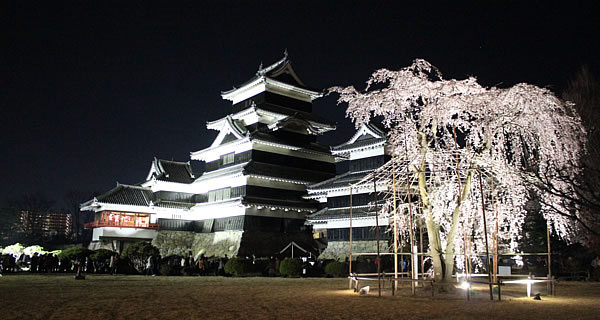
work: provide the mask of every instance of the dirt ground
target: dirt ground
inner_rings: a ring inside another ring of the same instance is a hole
[[[533,287],[533,291],[542,293],[542,301],[537,301],[526,297],[525,286],[508,286],[502,290],[503,301],[490,301],[488,288],[484,286],[478,287],[471,300],[466,302],[464,291],[458,290],[454,293],[438,294],[431,298],[431,291],[419,288],[414,298],[408,286],[401,288],[396,296],[392,296],[387,287],[383,292],[383,296],[379,298],[375,280],[364,284],[372,286],[369,295],[361,296],[348,289],[348,281],[344,279],[227,278],[217,277],[160,277],[88,275],[86,280],[75,280],[72,275],[4,275],[0,280],[0,319],[191,319],[443,319],[600,319],[600,283],[560,282],[556,288],[557,296],[546,296],[546,286]]]

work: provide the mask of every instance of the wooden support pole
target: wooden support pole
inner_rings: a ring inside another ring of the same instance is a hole
[[[378,211],[377,196],[376,185],[376,179],[375,170],[373,173],[374,199],[375,201],[375,207],[376,229],[376,241],[377,255],[376,262],[377,266],[378,284],[378,295],[381,296],[381,271],[380,248],[379,242],[380,238],[379,234]]]
[[[498,221],[496,221],[496,231],[494,235],[495,236],[494,243],[494,282],[498,282],[498,262],[499,257],[498,250]]]
[[[497,285],[498,283],[498,300],[501,301],[501,284],[502,286],[501,280],[498,280]]]
[[[548,221],[547,226],[547,254],[548,262],[548,280],[552,277],[551,262],[551,252],[550,233],[550,226]]]
[[[492,207],[494,211],[495,219],[495,223],[494,244],[494,258],[493,262],[494,271],[494,275],[493,279],[494,283],[498,283],[498,257],[499,259],[498,250],[498,237],[499,229],[498,214],[495,202],[494,191],[494,187],[492,182]]]
[[[410,258],[411,272],[410,276],[411,280],[415,280],[415,265],[414,252],[413,243],[414,245],[413,236],[413,232],[412,209],[412,199],[410,181],[408,177],[408,166],[407,169],[407,184],[408,198],[409,212],[408,210],[409,218],[409,242]],[[415,282],[411,281],[412,294],[415,295]]]
[[[490,300],[493,300],[493,292],[491,274],[490,258],[488,246],[487,227],[486,217],[485,210],[485,204],[483,191],[482,184],[482,175],[480,171],[479,173],[479,178],[480,192],[482,207],[483,221],[484,229],[486,257],[487,261],[488,280],[489,288]]]
[[[547,225],[547,261],[548,271],[547,280],[551,280],[553,279],[551,265],[551,255],[550,228],[550,224],[548,220]],[[550,281],[552,282],[548,282],[548,288],[549,290],[551,295],[553,295],[554,281]]]
[[[468,267],[467,246],[467,240],[466,229],[463,222],[463,251],[464,257],[463,255],[464,261],[464,270],[463,268],[464,274],[464,281],[466,281],[470,283],[469,281],[470,281],[468,277]],[[465,291],[467,300],[470,300],[470,285]]]
[[[396,187],[396,175],[395,158],[393,155],[392,160],[392,182],[393,198],[394,212],[393,210],[394,218],[394,235],[393,239],[394,243],[393,250],[394,248],[394,281],[392,289],[392,294],[395,295],[395,291],[397,287],[398,283],[398,240],[397,242],[398,234],[397,211]]]
[[[349,276],[352,277],[352,248],[353,242],[352,244],[353,239],[352,234],[353,233],[352,226],[352,213],[353,208],[352,201],[353,191],[353,187],[354,186],[350,185],[350,217],[349,226],[350,230],[349,245]]]
[[[350,244],[349,249],[349,273],[352,274],[352,254],[353,254],[352,250],[353,238],[352,219],[353,210],[352,197],[353,197],[352,186],[350,188],[350,218],[349,227],[350,231],[349,240]]]
[[[421,274],[424,279],[425,277],[424,263],[424,259],[423,240],[423,225],[422,214],[419,216],[421,217],[419,220],[419,227],[420,247],[420,260]]]

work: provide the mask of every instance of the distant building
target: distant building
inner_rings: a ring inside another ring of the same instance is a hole
[[[318,211],[318,202],[305,199],[306,186],[333,177],[335,173],[335,161],[328,147],[317,142],[317,135],[335,129],[335,124],[312,113],[312,101],[322,96],[321,92],[307,87],[296,75],[286,54],[282,59],[266,67],[261,66],[253,77],[241,85],[222,93],[222,98],[233,103],[231,114],[207,123],[207,128],[220,132],[209,147],[191,153],[191,160],[206,162],[206,171],[200,174],[193,173],[189,163],[154,159],[146,179],[138,185],[120,185],[106,193],[82,204],[82,210],[95,212],[95,220],[86,226],[93,229],[93,248],[102,247],[118,250],[131,241],[152,240],[164,255],[172,254],[218,256],[250,255],[271,256],[293,242],[308,250],[315,250],[315,244],[304,223],[306,215]]]
[[[4,246],[11,245],[17,242],[21,241],[20,234],[22,229],[20,223],[16,222],[8,221],[3,221],[0,224],[0,246]],[[0,214],[4,214],[4,212],[0,212]]]
[[[340,163],[347,162],[348,166],[348,171],[324,181],[309,185],[307,189],[308,194],[305,198],[318,201],[322,204],[323,208],[307,217],[307,224],[312,225],[316,237],[325,238],[327,246],[319,258],[344,260],[349,255],[350,239],[350,211],[352,206],[352,236],[354,252],[376,252],[376,216],[374,208],[374,181],[359,182],[369,174],[387,162],[390,158],[386,145],[386,133],[382,128],[374,124],[364,124],[357,131],[351,139],[340,145],[331,148],[333,155],[337,157]],[[384,232],[389,225],[387,219],[379,219],[380,231],[379,237],[381,249],[387,249],[388,234]],[[382,184],[377,184],[377,191],[384,191],[386,186]],[[354,185],[351,197],[349,185]]]
[[[28,234],[36,234],[45,237],[60,236],[69,237],[72,233],[73,227],[71,214],[58,212],[39,212],[21,211],[20,218],[20,222],[21,232]]]

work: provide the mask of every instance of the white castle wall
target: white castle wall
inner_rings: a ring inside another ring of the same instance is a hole
[[[319,257],[321,259],[331,259],[340,261],[344,261],[349,256],[350,246],[350,241],[329,241],[327,247],[321,254]],[[353,241],[352,245],[352,249],[354,254],[362,252],[365,253],[375,253],[377,250],[377,241],[373,240],[369,241]],[[387,240],[380,240],[380,252],[387,252],[388,244]],[[352,256],[354,260],[357,256]]]
[[[156,237],[151,243],[158,248],[162,257],[173,255],[188,256],[191,250],[194,257],[198,257],[202,254],[208,257],[222,257],[226,256],[231,257],[236,255],[240,247],[243,231],[225,231],[210,233],[195,233],[183,231],[159,231]]]

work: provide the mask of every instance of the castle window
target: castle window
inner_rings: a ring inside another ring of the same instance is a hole
[[[222,165],[226,165],[229,164],[234,163],[234,154],[233,152],[221,156],[221,161]]]
[[[208,197],[208,201],[211,202],[226,200],[230,199],[231,197],[231,188],[223,188],[225,189],[221,189],[210,191],[209,190]]]

